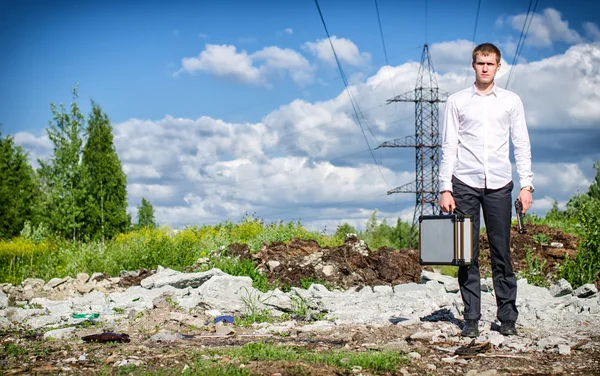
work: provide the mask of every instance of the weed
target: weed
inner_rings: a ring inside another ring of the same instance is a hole
[[[532,236],[532,238],[533,242],[539,246],[546,245],[550,242],[550,238],[547,234],[539,233]]]
[[[167,303],[171,308],[177,308],[179,305],[180,304],[174,301],[172,296],[169,296],[165,299]]]
[[[303,297],[298,295],[291,295],[291,305],[292,311],[295,316],[303,319],[309,317],[310,307],[314,302],[312,299]]]
[[[525,246],[525,260],[527,265],[527,269],[519,273],[521,278],[526,278],[528,282],[537,286],[547,287],[547,284],[543,270],[547,260],[542,260],[534,254],[531,248]]]
[[[272,321],[272,317],[269,310],[263,307],[270,299],[272,295],[261,297],[261,292],[254,289],[250,290],[244,286],[245,293],[240,298],[245,307],[246,313],[245,318],[237,322],[241,325],[247,325],[256,322],[265,322]]]

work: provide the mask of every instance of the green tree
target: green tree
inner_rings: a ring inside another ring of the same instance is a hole
[[[83,237],[81,229],[84,223],[87,179],[87,175],[81,164],[83,140],[85,129],[85,120],[76,101],[78,97],[77,86],[73,90],[73,100],[69,113],[61,103],[59,108],[51,102],[51,109],[53,116],[46,129],[48,135],[53,144],[53,156],[46,161],[38,160],[41,166],[38,171],[40,176],[43,193],[44,209],[44,214],[48,221],[48,225],[51,231],[59,235],[75,239]]]
[[[125,232],[130,225],[131,219],[127,212],[127,194],[126,190],[127,180],[113,142],[112,126],[108,117],[96,103],[92,101],[92,110],[88,119],[87,132],[88,136],[83,151],[83,167],[88,177],[87,198],[85,208],[85,223],[84,231],[90,238],[111,238],[120,233]]]
[[[406,248],[416,248],[416,244],[413,244],[411,233],[411,229],[412,225],[406,222],[404,222],[398,217],[396,226],[393,230],[392,235],[394,242],[394,244],[397,249]]]
[[[600,200],[600,160],[599,160],[595,163],[594,164],[594,168],[595,168],[597,172],[594,181],[590,186],[588,192],[588,196],[592,199],[596,200]]]
[[[353,233],[354,234],[358,234],[357,230],[354,227],[347,223],[344,223],[340,225],[339,224],[336,231],[334,235],[334,237],[343,241],[346,239],[347,234]]]
[[[138,217],[137,226],[138,228],[151,227],[157,227],[154,216],[154,210],[152,205],[149,201],[143,198],[140,206],[139,204],[137,208],[138,210]]]
[[[8,135],[4,137],[0,131],[0,238],[9,239],[19,234],[27,220],[35,224],[38,219],[39,211],[37,205],[39,194],[39,185],[35,173],[28,160],[27,155],[20,146],[15,145],[13,137]]]

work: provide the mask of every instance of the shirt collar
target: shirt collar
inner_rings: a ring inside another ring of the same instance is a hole
[[[475,85],[475,83],[472,85],[470,95],[471,93],[471,97],[477,94],[481,96],[486,96],[492,94],[494,94],[497,98],[498,96],[498,86],[494,81],[494,85],[491,92],[485,95],[482,95],[477,92]]]

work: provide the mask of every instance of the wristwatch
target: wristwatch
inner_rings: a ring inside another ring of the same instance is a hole
[[[532,194],[534,191],[534,187],[532,186],[525,186],[521,188],[521,190],[525,189],[531,192]]]

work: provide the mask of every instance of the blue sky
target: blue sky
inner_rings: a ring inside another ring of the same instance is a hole
[[[338,69],[332,62],[324,30],[314,1],[260,1],[256,2],[156,1],[37,1],[5,1],[0,3],[0,46],[4,59],[0,59],[0,123],[32,156],[46,158],[52,150],[43,129],[51,119],[50,102],[70,104],[72,87],[78,83],[81,107],[86,114],[92,97],[108,115],[115,128],[115,142],[129,179],[128,193],[132,212],[143,196],[155,205],[159,222],[176,226],[238,220],[246,212],[254,212],[268,220],[300,218],[315,226],[333,228],[342,220],[360,227],[376,207],[390,221],[412,218],[412,195],[385,196],[385,191],[414,178],[414,152],[395,150],[375,151],[387,183],[379,175],[353,116]],[[594,104],[600,99],[599,46],[600,3],[579,1],[540,1],[510,87],[523,97],[530,125],[537,190],[533,210],[543,215],[555,199],[563,204],[571,195],[588,186],[595,173],[591,164],[600,157],[600,115]],[[414,128],[414,107],[408,104],[383,106],[386,98],[413,89],[423,43],[429,43],[442,91],[460,90],[473,77],[469,65],[478,1],[377,1],[390,67],[386,66],[374,1],[324,1],[319,1],[328,28],[359,103],[374,131],[370,144],[411,134]],[[482,2],[474,43],[495,42],[503,51],[505,73],[510,67],[529,1]]]

